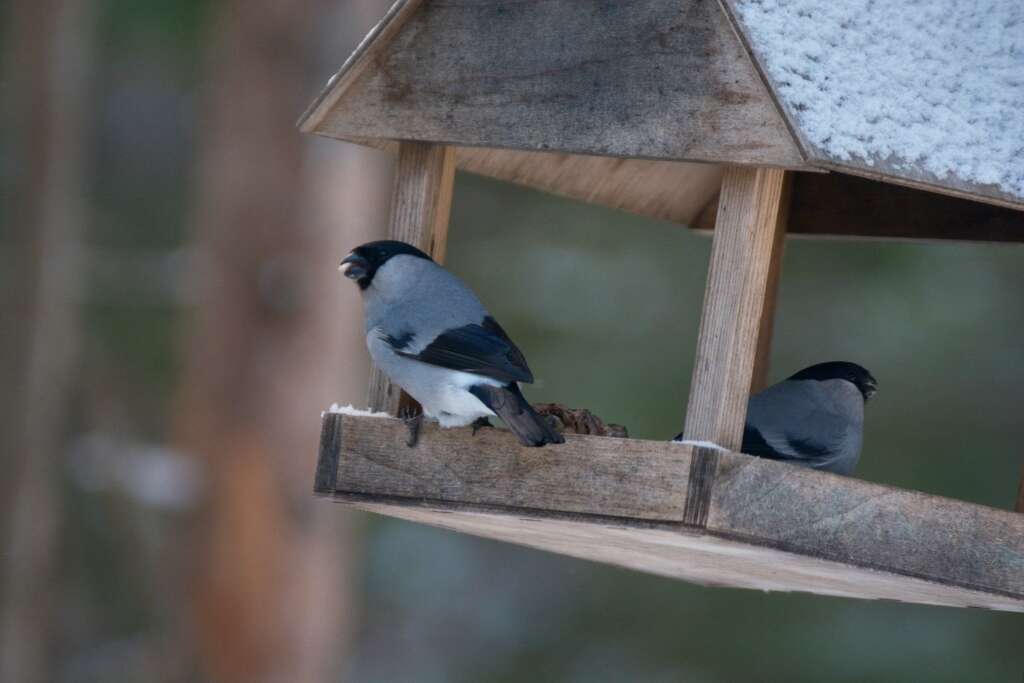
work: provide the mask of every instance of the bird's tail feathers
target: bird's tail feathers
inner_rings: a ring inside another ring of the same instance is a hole
[[[522,394],[517,383],[513,382],[507,385],[500,386],[476,385],[469,390],[488,407],[499,416],[525,446],[542,446],[548,443],[558,444],[564,442],[564,437],[560,434],[541,416],[533,409]]]

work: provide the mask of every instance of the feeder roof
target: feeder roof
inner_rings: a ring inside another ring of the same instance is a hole
[[[398,0],[301,119],[302,130],[380,146],[395,140],[417,140],[455,145],[459,167],[586,200],[690,224],[714,196],[723,164],[769,166],[808,171],[838,171],[1018,209],[1024,207],[1024,6],[1017,0],[928,0],[912,3],[811,0],[602,0],[583,4],[570,0],[547,0],[542,3]]]
[[[1017,0],[878,2],[871,0],[727,0],[726,4],[811,161],[826,167],[933,186],[951,191],[1019,204],[1024,198],[1024,4]]]

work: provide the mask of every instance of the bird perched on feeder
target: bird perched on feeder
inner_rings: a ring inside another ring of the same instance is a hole
[[[845,475],[853,472],[859,460],[863,439],[864,409],[866,401],[877,391],[877,380],[864,368],[852,362],[833,361],[810,366],[752,396],[749,401],[741,451],[747,454]]]
[[[418,249],[404,242],[387,240],[367,243],[355,248],[341,262],[340,271],[359,286],[364,305],[367,346],[377,367],[423,406],[423,413],[417,416],[403,416],[410,428],[409,446],[415,445],[422,414],[437,420],[443,428],[487,424],[487,417],[498,415],[525,446],[564,442],[564,438],[536,413],[520,392],[519,382],[532,383],[533,376],[522,353],[466,285]]]

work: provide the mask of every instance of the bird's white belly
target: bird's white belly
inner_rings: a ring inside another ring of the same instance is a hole
[[[489,408],[468,390],[469,386],[485,384],[501,387],[502,382],[480,375],[452,370],[424,363],[397,355],[382,341],[372,334],[368,336],[368,347],[375,362],[386,375],[420,403],[427,417],[435,419],[444,427],[457,427],[469,425],[478,418],[496,416]]]
[[[469,425],[478,418],[496,415],[473,394],[453,383],[446,386],[442,386],[439,391],[433,391],[426,401],[421,401],[425,414],[429,417],[435,418],[444,427],[457,427]]]

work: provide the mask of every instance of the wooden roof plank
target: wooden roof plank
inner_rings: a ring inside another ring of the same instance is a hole
[[[771,98],[717,5],[693,0],[675,4],[657,0],[602,0],[582,6],[573,0],[549,0],[541,5],[480,0],[473,2],[433,2],[422,4],[385,48],[376,52],[373,69],[347,69],[332,86],[302,128],[330,136],[421,140],[455,145],[592,154],[619,157],[722,162],[795,168],[806,166]],[[367,64],[370,45],[356,64]]]
[[[394,37],[421,4],[422,0],[397,0],[378,24],[373,27],[342,66],[340,70],[330,79],[321,93],[310,105],[297,122],[299,127],[303,132],[314,132],[328,112],[348,90],[369,65],[390,43]]]
[[[458,152],[459,169],[534,188],[554,194],[597,204],[687,226],[708,201],[717,194],[725,168],[715,164],[680,162],[554,153],[462,147]]]
[[[946,242],[950,241],[1024,243],[1024,211],[947,195],[937,195],[908,187],[844,174],[824,174],[794,173],[793,197],[786,236],[796,238],[815,238],[830,237],[925,242]],[[712,198],[688,225],[699,231],[714,230],[717,198]]]

